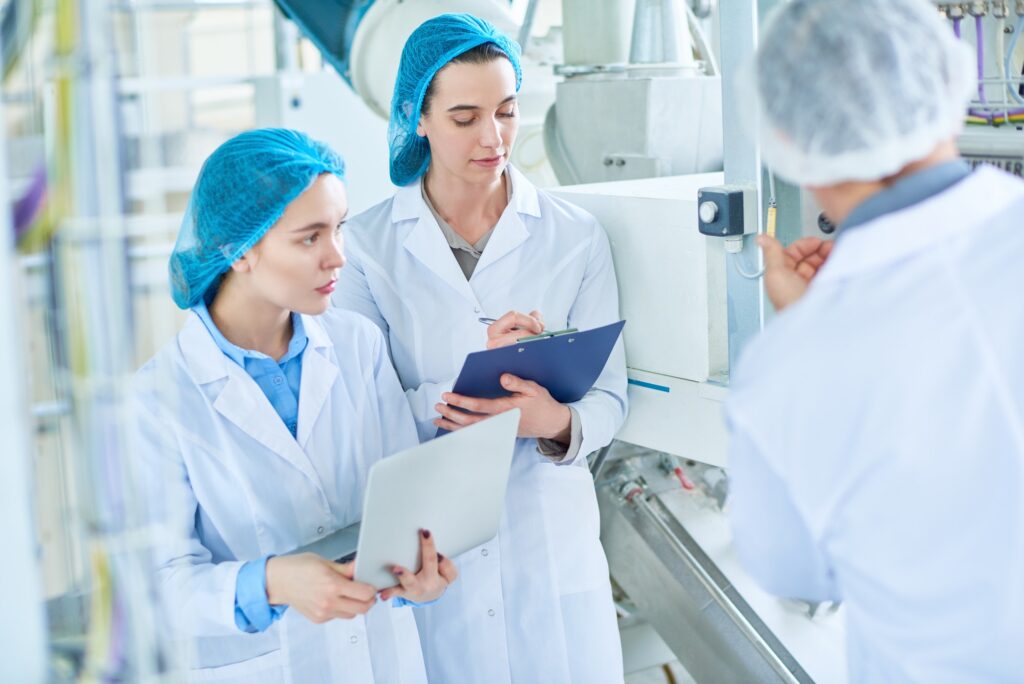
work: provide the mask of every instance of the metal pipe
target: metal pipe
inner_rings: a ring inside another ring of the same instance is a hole
[[[525,13],[524,18],[518,37],[518,42],[524,53],[527,50],[535,18],[537,8],[539,4],[539,0],[529,0]]]
[[[716,603],[726,614],[780,678],[788,684],[799,684],[800,680],[795,676],[764,639],[760,633],[737,607],[687,547],[679,539],[675,532],[665,521],[660,513],[650,503],[644,495],[631,497],[632,503],[664,536],[672,548],[683,560],[689,569]]]

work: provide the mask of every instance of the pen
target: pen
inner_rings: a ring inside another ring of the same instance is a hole
[[[481,317],[477,319],[479,320],[479,322],[483,324],[488,325],[494,324],[498,320],[493,318],[485,317]]]

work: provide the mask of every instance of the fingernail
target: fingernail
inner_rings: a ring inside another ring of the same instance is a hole
[[[424,539],[428,539],[432,536],[431,535],[430,531],[425,529],[420,531]]]
[[[439,562],[441,562],[445,560],[444,554],[438,553],[437,556]]]
[[[404,574],[403,573],[403,569],[397,567],[393,569],[393,574],[397,575],[396,576]]]

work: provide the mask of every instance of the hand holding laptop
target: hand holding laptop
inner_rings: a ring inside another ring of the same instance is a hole
[[[401,597],[423,604],[439,596],[458,575],[452,558],[490,540],[497,534],[514,448],[519,412],[514,410],[442,439],[435,439],[379,461],[371,469],[366,488],[362,520],[295,549],[290,555],[271,558],[268,562],[268,593],[270,589],[269,567],[308,556],[317,560],[317,567],[302,576],[325,579],[340,596],[354,593],[360,602],[379,593],[382,599]],[[349,612],[339,605],[332,607],[338,612]]]
[[[287,605],[300,613],[312,622],[319,624],[335,619],[349,619],[366,613],[375,603],[376,589],[371,585],[354,580],[354,564],[333,562],[313,553],[301,553],[271,557],[266,563],[266,589],[268,602],[272,605]]]
[[[431,533],[427,530],[420,530],[420,572],[415,572],[396,564],[391,570],[399,582],[396,586],[381,590],[380,599],[387,600],[394,598],[403,598],[416,603],[427,603],[438,599],[452,582],[458,577],[458,571],[452,560],[438,553]]]

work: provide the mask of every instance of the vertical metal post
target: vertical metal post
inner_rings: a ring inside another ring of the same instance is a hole
[[[763,174],[758,141],[755,133],[741,119],[741,113],[747,109],[754,94],[740,91],[737,78],[741,70],[749,65],[757,49],[760,17],[780,0],[722,0],[719,7],[723,111],[724,171],[726,183],[753,186],[756,191],[758,208],[764,205]],[[745,345],[763,328],[767,304],[761,280],[750,280],[741,276],[732,263],[727,266],[727,287],[729,366],[731,373]],[[751,265],[759,263],[759,251],[752,236],[747,237],[741,254],[726,257]],[[763,230],[764,212],[758,210],[758,233]]]
[[[7,619],[0,621],[0,640],[3,656],[0,666],[0,681],[39,683],[46,681],[46,639],[40,569],[34,531],[34,516],[31,503],[33,487],[30,475],[30,444],[32,421],[29,410],[26,364],[23,358],[24,347],[19,332],[24,328],[17,303],[20,289],[17,277],[19,271],[15,257],[13,227],[10,220],[7,173],[6,131],[4,127],[4,104],[0,97],[0,375],[8,380],[7,387],[0,394],[0,429],[4,442],[3,456],[0,460],[0,520],[4,520],[0,537],[4,560],[0,565],[0,584],[7,588],[5,599]]]
[[[275,4],[273,8],[273,18],[276,71],[291,74],[299,71],[298,58],[299,28],[283,12],[279,6]],[[250,43],[252,37],[250,33]]]

